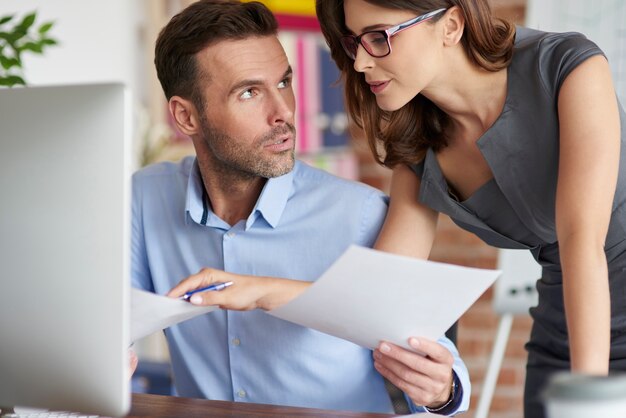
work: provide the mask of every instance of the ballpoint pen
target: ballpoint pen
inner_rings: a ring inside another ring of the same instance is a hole
[[[183,300],[188,301],[193,294],[201,292],[210,291],[219,291],[224,289],[232,285],[233,283],[231,280],[230,282],[220,283],[216,283],[206,287],[196,289],[188,292],[179,298]]]

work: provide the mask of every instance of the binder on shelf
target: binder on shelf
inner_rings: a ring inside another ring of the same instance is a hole
[[[296,152],[301,153],[310,153],[318,151],[322,146],[322,138],[317,120],[321,110],[320,83],[320,72],[318,40],[319,35],[305,32],[284,31],[279,33],[279,39],[283,45],[294,74],[292,85],[296,101],[296,109],[295,122],[297,131]]]
[[[343,85],[340,79],[340,73],[336,65],[332,59],[329,51],[326,45],[321,45],[320,50],[321,84],[322,109],[321,122],[322,120],[323,137],[322,142],[324,147],[348,146],[348,120],[344,105],[343,94]]]
[[[296,126],[298,133],[299,152],[317,152],[321,148],[322,142],[321,133],[317,121],[318,116],[321,110],[320,105],[320,76],[319,49],[317,43],[318,35],[309,33],[298,33],[296,41],[296,63],[294,71],[295,77],[299,80],[296,93]]]

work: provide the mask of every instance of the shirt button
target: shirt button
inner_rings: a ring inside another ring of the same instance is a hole
[[[235,346],[239,346],[240,344],[241,343],[239,338],[236,338],[232,339],[232,344]]]
[[[245,390],[242,389],[237,392],[238,397],[243,398],[245,398],[247,394]]]
[[[233,238],[236,234],[235,232],[231,231],[230,231],[226,234],[228,238]]]

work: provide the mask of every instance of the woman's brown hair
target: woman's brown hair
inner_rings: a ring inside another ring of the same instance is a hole
[[[429,100],[419,94],[399,110],[391,112],[380,109],[362,74],[355,71],[353,67],[354,63],[345,53],[339,41],[342,36],[349,33],[345,23],[343,0],[316,0],[316,10],[324,36],[331,50],[332,57],[340,70],[345,84],[345,96],[348,113],[357,125],[364,130],[371,150],[378,163],[391,168],[398,164],[414,164],[422,160],[428,147],[438,151],[447,145],[446,128],[449,124],[449,117]],[[514,25],[493,16],[487,0],[366,0],[367,2],[387,9],[410,10],[418,15],[442,8],[459,7],[465,19],[465,27],[461,42],[468,57],[476,65],[488,71],[497,71],[507,67],[511,60],[515,30]],[[380,156],[379,143],[383,146],[384,156]],[[439,15],[430,21],[434,22],[443,15]]]

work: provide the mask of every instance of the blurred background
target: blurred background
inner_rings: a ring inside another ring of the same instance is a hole
[[[31,85],[122,81],[131,88],[134,105],[134,168],[161,160],[175,160],[194,153],[190,141],[175,131],[169,121],[165,100],[152,64],[154,42],[161,27],[178,11],[192,1],[185,0],[1,0],[0,17],[8,15],[20,16],[36,11],[38,21],[54,21],[49,33],[59,43],[38,54],[24,56],[24,79]],[[297,104],[298,154],[300,159],[346,178],[362,181],[388,192],[390,172],[374,162],[360,132],[351,126],[343,110],[341,87],[333,84],[338,75],[326,48],[314,15],[314,0],[265,0],[266,4],[278,15],[280,26],[280,37],[294,69]],[[524,346],[529,334],[531,320],[525,311],[535,301],[533,287],[538,275],[532,266],[515,284],[497,286],[485,293],[459,321],[457,346],[469,368],[473,384],[472,410],[463,416],[502,418],[521,418],[526,354]],[[496,14],[517,24],[550,31],[576,31],[584,33],[604,50],[611,64],[615,84],[622,101],[626,100],[626,0],[492,0],[491,5]],[[498,251],[458,228],[447,218],[442,215],[432,256],[433,260],[474,267],[489,268],[502,267],[503,257]],[[161,334],[154,334],[136,345],[145,367],[143,378],[135,382],[134,389],[138,391],[168,391],[168,353]],[[490,372],[497,381],[493,394],[484,384],[493,352],[496,358]],[[503,356],[501,365],[497,354],[500,349]],[[475,413],[480,403],[483,411]]]

